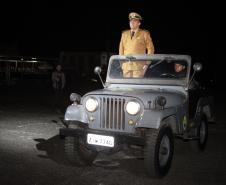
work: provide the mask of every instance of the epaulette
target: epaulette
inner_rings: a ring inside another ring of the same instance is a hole
[[[142,30],[145,32],[151,33],[149,32],[151,31],[144,29]]]
[[[122,33],[129,31],[128,28],[127,30],[123,30]]]

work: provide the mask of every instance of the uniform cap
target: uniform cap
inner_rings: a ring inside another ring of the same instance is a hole
[[[135,12],[131,12],[129,15],[129,20],[135,19],[140,20],[142,20],[142,18],[139,14]]]

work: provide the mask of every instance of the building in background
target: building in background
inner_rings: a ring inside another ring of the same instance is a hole
[[[57,64],[61,64],[66,75],[67,85],[72,86],[76,83],[85,80],[90,80],[96,77],[94,73],[94,68],[99,65],[102,69],[102,77],[105,78],[106,76],[109,58],[115,53],[107,52],[71,52],[63,51],[59,53],[59,58],[44,58],[36,57],[14,56],[0,56],[0,85],[4,84],[9,86],[10,85],[16,84],[20,82],[32,82],[30,83],[36,82],[41,84],[50,83],[51,78],[51,74]]]
[[[48,58],[25,57],[18,56],[0,56],[0,84],[4,85],[4,84],[9,86],[10,85],[16,84],[17,82],[26,81],[47,81],[51,78],[48,76],[50,76],[55,64],[58,62],[58,59]]]
[[[115,53],[109,52],[70,52],[62,51],[60,54],[59,61],[62,65],[68,77],[73,81],[79,80],[87,78],[91,78],[94,74],[94,68],[97,66],[101,66],[102,70],[103,70],[103,74],[105,74],[107,69],[109,58]]]

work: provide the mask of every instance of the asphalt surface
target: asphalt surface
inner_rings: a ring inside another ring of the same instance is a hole
[[[63,149],[63,140],[58,137],[59,128],[63,127],[61,120],[63,117],[63,112],[60,113],[52,107],[52,96],[51,91],[40,89],[34,89],[30,90],[11,88],[9,89],[1,89],[0,96],[0,184],[3,185],[126,185],[130,184],[137,185],[163,184],[172,185],[178,184],[183,185],[221,185],[226,184],[226,150],[225,143],[226,125],[223,107],[225,101],[216,101],[216,124],[209,124],[209,138],[206,150],[202,153],[195,151],[190,142],[184,142],[180,140],[175,140],[175,151],[172,165],[170,171],[167,176],[161,179],[152,179],[147,176],[143,164],[143,160],[132,157],[122,152],[117,153],[111,156],[104,154],[99,154],[93,166],[83,167],[72,166],[66,159]],[[63,105],[69,103],[67,96],[63,101]],[[97,163],[97,161],[103,161],[103,163]],[[218,96],[223,96],[223,93]]]

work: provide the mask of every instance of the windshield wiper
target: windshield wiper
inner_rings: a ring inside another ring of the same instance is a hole
[[[154,64],[149,67],[149,69],[151,69],[158,65],[164,61],[164,60],[165,59],[161,60]]]

